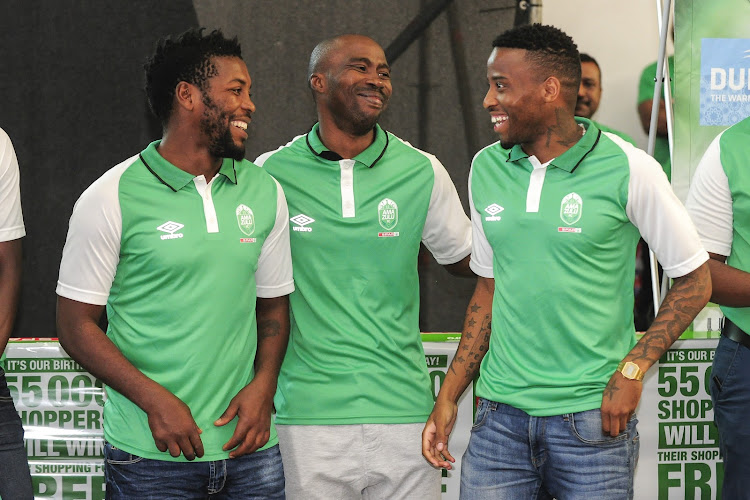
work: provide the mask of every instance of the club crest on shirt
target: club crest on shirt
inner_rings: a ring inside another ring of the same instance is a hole
[[[582,215],[582,207],[583,203],[581,197],[575,193],[570,193],[562,198],[560,212],[560,216],[562,221],[569,226],[574,224],[579,221]]]
[[[236,210],[236,216],[239,228],[244,234],[248,236],[252,235],[255,229],[255,220],[253,212],[249,207],[241,203]]]
[[[378,217],[380,225],[387,231],[394,229],[398,222],[398,208],[396,202],[385,197],[378,205]]]

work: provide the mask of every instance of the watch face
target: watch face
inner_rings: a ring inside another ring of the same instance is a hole
[[[621,373],[627,378],[633,380],[642,380],[643,374],[637,364],[631,362],[627,362],[622,366]]]
[[[636,377],[638,372],[638,367],[632,364],[626,364],[623,368],[623,369],[622,373],[628,378],[632,379]]]

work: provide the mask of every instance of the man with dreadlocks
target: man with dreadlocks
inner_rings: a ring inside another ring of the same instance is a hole
[[[591,121],[574,115],[581,74],[579,54],[573,39],[555,27],[535,24],[512,29],[495,39],[487,67],[488,90],[483,102],[500,141],[483,149],[474,157],[469,183],[473,236],[471,264],[480,279],[467,311],[463,335],[423,434],[423,455],[435,466],[450,468],[452,458],[446,441],[456,418],[458,397],[478,373],[476,421],[461,468],[461,497],[467,499],[632,499],[634,470],[639,450],[634,412],[640,398],[643,374],[659,359],[705,305],[712,291],[705,252],[684,208],[672,192],[666,177],[654,159],[615,135],[600,131]],[[654,250],[673,284],[652,326],[637,343],[633,322],[634,253],[640,233]]]
[[[163,138],[148,145],[141,153],[112,168],[86,190],[75,205],[63,254],[58,285],[58,334],[66,351],[107,385],[108,400],[104,410],[106,498],[284,498],[284,475],[271,415],[277,377],[289,333],[288,294],[293,290],[287,207],[282,189],[269,174],[244,159],[247,130],[255,107],[250,98],[251,81],[236,38],[228,41],[218,30],[207,34],[197,28],[172,39],[161,39],[146,66],[146,90],[152,110],[163,124]],[[106,335],[97,325],[105,306],[109,323]]]

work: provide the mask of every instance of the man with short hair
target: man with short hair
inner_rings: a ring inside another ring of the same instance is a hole
[[[589,120],[573,116],[581,73],[578,52],[574,40],[555,27],[536,24],[513,28],[495,39],[487,67],[488,91],[483,102],[500,141],[483,149],[474,157],[469,182],[473,232],[471,267],[480,277],[467,311],[463,335],[423,434],[423,455],[435,466],[450,468],[453,459],[446,443],[456,418],[458,397],[479,372],[476,393],[479,398],[475,423],[461,469],[461,498],[475,500],[502,498],[624,499],[633,497],[633,476],[639,445],[634,412],[641,396],[643,375],[668,349],[707,302],[711,288],[705,253],[689,218],[654,159],[613,134],[602,132]],[[652,326],[637,343],[633,322],[634,251],[641,232],[674,282]]]
[[[418,324],[419,300],[417,261],[421,241],[450,272],[469,274],[470,225],[447,171],[434,156],[416,149],[376,124],[392,93],[390,68],[382,48],[373,39],[359,35],[345,35],[321,42],[311,53],[309,79],[319,120],[309,132],[256,160],[281,183],[287,194],[293,224],[291,238],[296,290],[290,297],[292,328],[289,347],[280,374],[275,406],[289,499],[440,499],[440,476],[419,454],[420,433],[433,401]]]
[[[14,406],[6,380],[3,364],[4,352],[12,332],[18,304],[21,281],[22,253],[21,238],[25,236],[25,228],[23,220],[19,184],[19,169],[17,159],[10,139],[4,130],[0,129],[0,494],[1,498],[25,500],[33,498],[32,486],[26,452],[23,440],[24,431],[21,420]]]
[[[628,135],[624,133],[603,125],[599,122],[593,121],[592,117],[598,109],[602,94],[601,75],[601,69],[596,60],[588,54],[580,53],[581,67],[581,82],[578,93],[575,111],[575,116],[586,118],[591,120],[599,130],[617,135],[633,145],[637,146],[634,140]]]
[[[750,389],[747,382],[750,371],[750,256],[750,176],[747,165],[750,137],[750,116],[720,133],[708,147],[695,171],[691,183],[686,205],[703,243],[711,258],[708,263],[713,283],[712,302],[719,304],[725,316],[724,323],[713,361],[710,387],[714,418],[719,432],[720,448],[724,464],[723,497],[730,499],[748,498],[747,479],[750,475],[750,435],[747,417],[750,407]]]
[[[74,209],[60,268],[57,323],[61,344],[70,355],[106,384],[108,400],[104,410],[105,470],[108,498],[284,498],[284,476],[271,413],[278,372],[288,340],[288,295],[293,289],[288,233],[288,212],[282,188],[265,171],[243,159],[248,127],[255,107],[250,98],[251,81],[236,38],[227,40],[219,30],[204,34],[202,29],[192,29],[175,38],[161,39],[146,66],[146,90],[152,110],[162,122],[163,138],[104,174],[81,195]],[[106,304],[108,326],[106,336],[97,324]]]

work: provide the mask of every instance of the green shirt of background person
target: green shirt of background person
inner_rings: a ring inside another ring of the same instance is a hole
[[[638,112],[644,132],[648,135],[651,121],[651,113],[657,64],[656,61],[645,68],[642,73],[639,81],[638,94]],[[656,160],[661,164],[667,176],[671,180],[671,160],[669,148],[666,113],[664,98],[663,85],[662,87],[657,124],[655,145],[653,155]],[[669,56],[668,60],[670,84],[670,89],[672,96],[674,92],[674,56]]]

